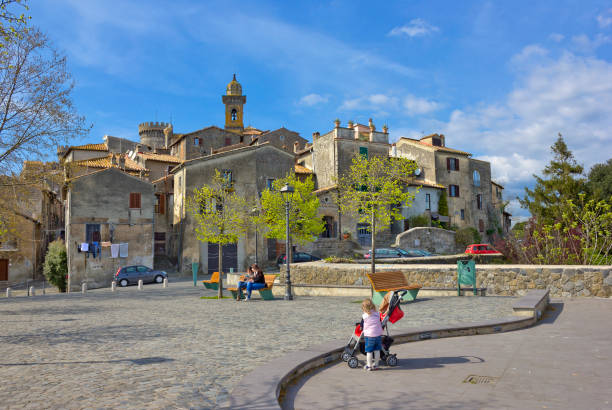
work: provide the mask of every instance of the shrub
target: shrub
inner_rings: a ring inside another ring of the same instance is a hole
[[[462,247],[466,247],[471,244],[480,243],[482,239],[478,231],[473,227],[465,227],[456,231],[455,238],[455,242],[458,246]]]
[[[327,263],[353,263],[353,259],[352,258],[348,258],[335,256],[330,256],[326,258],[323,260]]]
[[[429,226],[430,218],[426,215],[424,214],[420,214],[422,215],[417,215],[409,217],[409,224],[410,228],[419,227],[427,227]]]
[[[50,283],[58,288],[60,292],[66,292],[66,277],[68,272],[67,263],[67,256],[64,242],[60,239],[59,239],[50,243],[45,259],[43,269],[43,273],[49,283]]]

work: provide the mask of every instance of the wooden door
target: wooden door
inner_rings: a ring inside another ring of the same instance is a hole
[[[8,281],[8,270],[9,260],[7,259],[0,259],[0,281]]]

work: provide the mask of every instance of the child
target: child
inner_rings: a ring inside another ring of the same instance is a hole
[[[376,352],[382,351],[382,337],[383,331],[379,315],[370,297],[362,302],[363,318],[363,334],[365,338],[365,350],[367,358],[367,363],[363,368],[368,371],[377,369],[378,365],[378,359]]]

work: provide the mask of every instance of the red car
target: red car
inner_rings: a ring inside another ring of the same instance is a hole
[[[470,245],[466,248],[465,253],[472,254],[488,254],[499,253],[499,252],[487,244],[473,244],[471,245]]]

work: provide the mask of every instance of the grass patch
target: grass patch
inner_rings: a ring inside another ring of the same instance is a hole
[[[216,296],[201,296],[200,299],[218,299],[218,297]],[[233,297],[229,296],[223,296],[222,299],[233,299]]]

